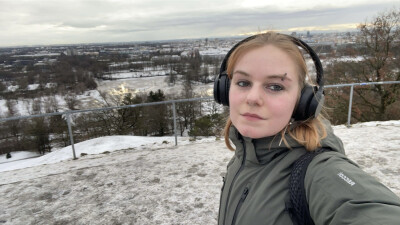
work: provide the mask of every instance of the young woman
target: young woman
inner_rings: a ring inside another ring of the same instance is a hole
[[[346,158],[341,140],[334,134],[328,122],[322,119],[318,112],[323,102],[322,88],[323,84],[322,68],[318,58],[305,43],[286,35],[269,32],[248,38],[236,45],[227,55],[221,67],[221,73],[214,87],[214,95],[218,103],[229,105],[230,115],[225,128],[225,140],[228,148],[235,151],[235,155],[228,164],[221,195],[218,224],[222,225],[233,224],[252,224],[284,225],[293,224],[285,203],[289,200],[289,179],[293,163],[308,151],[313,151],[322,147],[330,150],[316,156],[309,165],[305,176],[304,183],[309,212],[315,224],[383,224],[400,224],[400,199],[386,187],[364,172],[353,162]],[[307,67],[299,46],[308,52],[315,62],[319,87],[307,83]]]

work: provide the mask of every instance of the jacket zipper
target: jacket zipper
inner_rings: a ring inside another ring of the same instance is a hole
[[[249,192],[249,188],[247,187],[246,187],[243,192],[238,204],[235,210],[233,219],[232,224],[233,225],[235,225],[237,216],[243,203],[245,200]]]
[[[244,143],[242,138],[240,138],[240,141],[242,144],[244,152],[243,155],[243,159],[241,163],[241,165],[239,169],[235,175],[230,185],[228,194],[225,207],[224,214],[223,225],[225,225],[227,209],[228,209],[228,204],[232,189],[233,185],[239,174],[243,169],[245,164],[246,158],[246,147]]]

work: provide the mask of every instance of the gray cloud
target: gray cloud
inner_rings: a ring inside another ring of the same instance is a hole
[[[95,42],[96,38],[100,41],[134,41],[164,39],[169,39],[222,36],[255,31],[259,28],[264,29],[270,28],[284,30],[296,27],[315,26],[325,26],[344,23],[362,23],[365,19],[374,17],[378,12],[394,7],[397,2],[365,4],[346,7],[335,6],[335,7],[320,5],[300,10],[279,9],[272,5],[263,7],[253,8],[239,7],[235,1],[222,0],[216,1],[207,0],[199,1],[162,0],[122,1],[95,0],[77,1],[71,0],[57,1],[43,0],[39,1],[19,0],[2,1],[0,3],[0,28],[4,33],[0,38],[0,46],[19,44],[39,44],[48,44],[66,41],[70,42]],[[30,37],[30,39],[24,41],[23,37]],[[100,39],[98,34],[102,34]]]

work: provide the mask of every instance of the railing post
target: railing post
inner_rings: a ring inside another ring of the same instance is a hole
[[[70,115],[71,117],[70,113],[68,113],[66,114],[67,118],[67,122],[68,128],[70,139],[71,144],[73,153],[73,157],[74,161],[76,158],[77,160],[75,152],[74,143],[72,131],[71,124],[71,120]]]
[[[174,100],[173,105],[173,112],[174,128],[175,144],[176,147],[177,145],[177,134],[176,119],[176,104]]]
[[[351,85],[350,94],[349,104],[348,113],[348,119],[347,124],[348,128],[350,126],[351,118],[352,105],[353,93],[354,85]]]

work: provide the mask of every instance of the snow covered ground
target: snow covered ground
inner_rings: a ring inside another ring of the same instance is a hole
[[[39,158],[0,164],[0,224],[154,224],[216,224],[222,176],[226,169],[226,165],[233,153],[225,148],[223,141],[210,137],[191,142],[187,137],[179,138],[178,146],[174,146],[174,137],[145,137],[113,136],[93,139],[76,144],[77,160],[73,160],[71,147],[60,149]],[[349,128],[342,126],[334,126],[335,133],[343,140],[349,158],[355,161],[367,172],[374,176],[400,196],[400,163],[400,121],[358,123]],[[83,157],[81,153],[89,154]]]
[[[182,81],[177,81],[175,85],[169,85],[165,80],[169,77],[165,76],[157,76],[153,77],[131,78],[116,80],[110,80],[98,81],[98,86],[96,90],[86,91],[81,95],[76,95],[80,103],[76,108],[83,109],[98,108],[103,107],[97,103],[103,101],[98,91],[109,93],[113,90],[119,89],[122,86],[130,90],[134,93],[148,93],[151,91],[155,92],[160,89],[167,95],[172,95],[177,97],[175,99],[182,96],[182,92],[184,89]],[[13,105],[16,112],[16,116],[23,116],[30,115],[33,110],[32,109],[33,99],[20,99],[16,100],[12,100]],[[213,88],[213,83],[205,84],[199,83],[193,86],[193,90],[197,97],[199,96],[203,97],[212,96]],[[58,103],[59,111],[64,111],[68,110],[67,104],[64,98],[66,96],[55,95],[54,97]],[[0,117],[9,117],[8,112],[9,112],[6,104],[6,100],[0,98]],[[50,97],[42,97],[40,100],[42,107],[42,113],[45,113],[45,105],[50,101]]]
[[[6,156],[4,155],[0,155],[0,168],[9,168],[9,166],[7,166],[1,167],[1,164],[4,163],[12,162],[20,160],[24,160],[25,159],[37,157],[42,156],[37,152],[19,151],[14,151],[16,152],[12,152],[12,158],[6,158]],[[4,170],[0,169],[0,172]],[[22,166],[25,167],[27,167],[26,166]],[[23,164],[25,165],[25,163]],[[9,165],[11,165],[10,163]]]
[[[165,94],[169,94],[180,95],[184,89],[182,81],[178,81],[175,85],[171,86],[165,80],[169,77],[163,76],[151,77],[135,78],[116,80],[111,80],[113,81],[108,80],[99,82],[97,90],[106,92],[114,89],[118,89],[122,84],[126,88],[133,90],[137,92],[147,93],[151,91],[155,92],[160,88]],[[213,83],[208,84],[196,84],[193,88],[195,93],[201,96],[211,96],[213,88]]]
[[[169,71],[164,69],[160,69],[161,70],[138,71],[132,72],[134,71],[121,72],[109,75],[105,75],[103,76],[104,78],[113,79],[118,79],[137,78],[149,77],[160,76],[165,76],[169,74],[171,72],[175,74],[177,74],[176,71]]]

